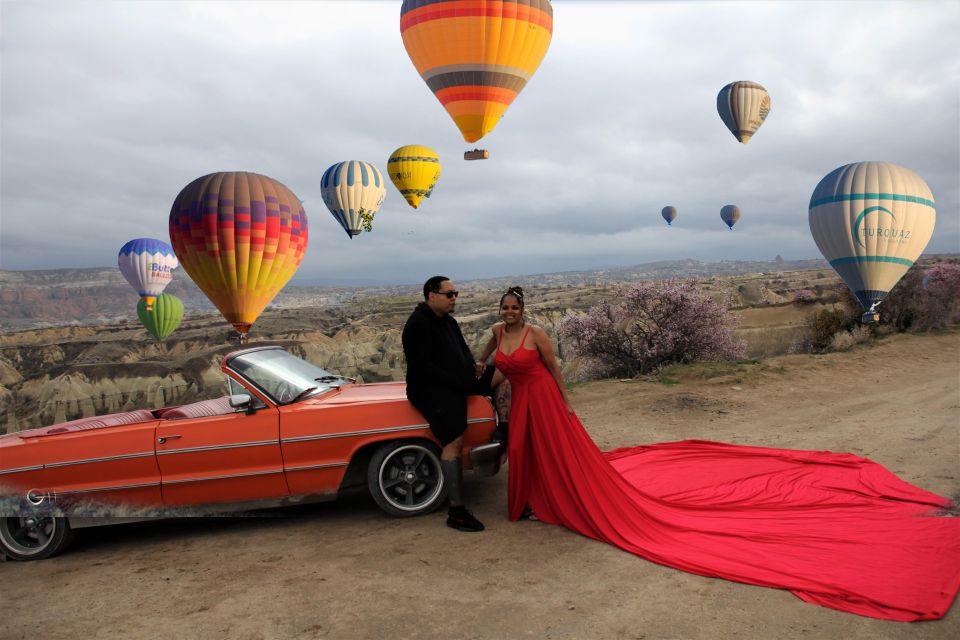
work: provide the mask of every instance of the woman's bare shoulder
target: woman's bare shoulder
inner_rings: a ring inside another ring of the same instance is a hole
[[[536,337],[543,337],[547,336],[547,335],[544,329],[538,325],[530,323],[528,323],[530,333]]]

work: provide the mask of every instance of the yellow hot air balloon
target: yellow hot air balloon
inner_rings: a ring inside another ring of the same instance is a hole
[[[881,162],[859,162],[837,168],[822,179],[814,191],[809,206],[809,223],[812,235],[820,251],[867,310],[863,321],[876,319],[876,308],[922,253],[932,235],[935,224],[936,210],[932,193],[925,181],[912,171],[896,164]]]
[[[432,0],[404,0],[401,9],[400,29],[404,45],[416,69],[453,119],[466,141],[475,142],[493,129],[505,111],[528,82],[540,64],[550,44],[553,24],[552,6],[549,0],[447,0],[440,2]]]
[[[749,81],[738,81],[729,84],[722,88],[717,97],[717,109],[720,116],[726,126],[741,143],[746,144],[752,137],[763,123],[769,113],[771,105],[770,96],[762,85]]]
[[[438,154],[428,147],[420,145],[407,145],[399,148],[392,153],[388,160],[387,171],[393,183],[412,208],[417,209],[424,197],[429,198],[441,172],[441,166]]]
[[[222,172],[201,177],[188,184],[175,199],[169,216],[169,231],[172,246],[181,265],[198,286],[243,337],[254,321],[295,272],[305,253],[308,239],[307,218],[300,201],[285,185],[266,176],[243,172]]]

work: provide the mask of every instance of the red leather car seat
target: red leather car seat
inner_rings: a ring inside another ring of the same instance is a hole
[[[206,400],[169,409],[163,412],[160,416],[163,420],[207,417],[234,413],[235,409],[229,405],[229,396],[219,398]]]
[[[88,430],[151,421],[157,419],[150,410],[143,409],[128,412],[83,418],[42,428],[22,432],[18,434],[21,438],[38,437],[83,430]]]

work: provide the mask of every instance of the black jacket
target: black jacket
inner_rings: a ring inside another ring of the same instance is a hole
[[[464,339],[458,324],[449,314],[439,318],[426,303],[419,303],[408,319],[402,332],[402,343],[407,365],[406,381],[408,397],[424,399],[444,395],[468,395],[476,392],[476,385],[473,356]]]

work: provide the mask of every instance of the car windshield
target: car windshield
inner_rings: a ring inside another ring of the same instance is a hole
[[[228,366],[251,382],[268,395],[278,404],[286,404],[330,390],[346,380],[289,353],[281,349],[268,349],[255,351],[237,356],[230,361]]]

